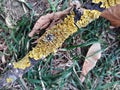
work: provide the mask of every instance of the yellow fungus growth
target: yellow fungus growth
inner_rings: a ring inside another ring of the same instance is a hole
[[[7,83],[12,82],[12,78],[6,78],[6,81]]]
[[[101,7],[108,8],[111,6],[115,6],[116,4],[120,4],[120,0],[92,0],[93,3],[97,3],[102,2],[102,3]]]
[[[53,53],[57,51],[57,48],[59,48],[65,40],[67,38],[72,34],[77,31],[77,27],[74,24],[74,14],[70,14],[72,15],[69,15],[63,20],[64,21],[54,26],[49,30],[48,30],[38,39],[38,43],[37,44],[23,59],[18,62],[13,63],[14,68],[24,69],[30,66],[29,57],[34,59],[37,60],[41,59],[41,58],[45,57],[51,53]],[[80,20],[76,23],[78,27],[85,27],[87,25],[93,20],[99,17],[100,14],[101,13],[95,10],[84,10],[83,15],[82,15]]]

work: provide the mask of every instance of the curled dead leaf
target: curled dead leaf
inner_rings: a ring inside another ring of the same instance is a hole
[[[69,14],[71,9],[73,8],[71,7],[67,8],[66,10],[57,12],[55,13],[48,14],[40,17],[36,22],[33,28],[29,34],[28,36],[31,37],[40,30],[43,29],[48,29],[54,25],[60,22],[61,22],[62,17],[64,17],[68,14]]]
[[[8,15],[5,19],[6,24],[8,27],[9,28],[13,28],[14,27],[10,17]]]
[[[115,6],[113,6],[105,10],[101,13],[101,17],[103,17],[108,20],[109,20],[112,26],[119,27],[120,25],[120,4],[119,4]]]
[[[2,61],[2,63],[6,63],[5,55],[2,55],[1,59]]]
[[[90,70],[94,68],[98,60],[99,58],[100,60],[101,54],[101,48],[100,43],[96,43],[92,45],[88,51],[87,56],[86,54],[86,58],[83,65],[82,70],[80,77],[80,80],[83,84],[85,77]]]

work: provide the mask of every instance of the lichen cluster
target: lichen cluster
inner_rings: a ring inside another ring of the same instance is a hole
[[[72,34],[77,31],[77,28],[75,24],[74,26],[74,14],[70,14],[72,15],[69,15],[65,18],[64,18],[63,22],[60,23],[54,26],[49,30],[44,33],[38,40],[38,42],[36,46],[21,60],[18,62],[14,62],[13,64],[14,68],[25,69],[25,68],[30,66],[30,63],[29,58],[33,58],[34,60],[38,60],[45,57],[51,53],[52,53],[56,52],[59,47],[61,46],[65,39],[69,37]],[[85,27],[87,25],[93,20],[99,17],[100,14],[101,13],[95,10],[84,10],[83,15],[82,15],[80,20],[76,23],[78,27]],[[49,35],[53,36],[51,40],[49,41],[47,41],[47,37],[45,36]]]
[[[74,22],[73,15],[69,15],[71,16],[67,16],[67,18],[65,18],[63,22],[58,24],[54,26],[49,30],[46,32],[45,33],[38,41],[38,43],[34,49],[33,47],[33,50],[28,53],[30,54],[28,54],[30,58],[35,58],[33,59],[37,60],[41,58],[45,57],[49,54],[53,52],[56,52],[56,49],[61,46],[65,39],[70,35],[77,31],[77,27],[75,27]],[[49,35],[53,35],[53,39],[50,41],[46,41],[45,38],[47,39],[47,37],[45,37],[49,34]]]
[[[27,55],[18,62],[14,62],[13,64],[14,68],[24,69],[22,70],[26,69],[25,68],[30,66],[29,56]]]
[[[85,27],[87,25],[92,21],[97,18],[99,18],[100,14],[102,13],[96,10],[84,10],[83,15],[82,15],[80,20],[77,22],[77,26],[81,27]]]
[[[115,6],[116,4],[120,4],[120,0],[92,0],[93,3],[97,3],[102,2],[102,3],[101,7],[108,8],[111,6]]]

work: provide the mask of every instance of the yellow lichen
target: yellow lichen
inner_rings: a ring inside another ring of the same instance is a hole
[[[120,0],[92,0],[93,3],[97,3],[102,2],[102,5],[99,7],[109,8],[111,6],[115,6],[116,4],[120,4]]]
[[[12,78],[6,78],[6,81],[7,83],[12,82]]]
[[[14,68],[25,69],[25,68],[30,66],[30,64],[29,59],[27,54],[25,57],[18,62],[14,62],[13,65]]]
[[[33,50],[29,52],[31,53],[28,54],[30,58],[34,58],[36,60],[41,59],[39,58],[45,57],[49,54],[57,51],[56,50],[56,49],[61,46],[61,45],[67,37],[77,31],[77,28],[74,24],[74,19],[73,15],[69,15],[71,16],[66,16],[68,17],[63,20],[65,21],[61,23],[56,25],[57,26],[53,26],[51,29],[44,33],[44,35],[42,35],[42,36],[38,41],[38,43],[35,48],[31,49]],[[46,42],[48,41],[44,41],[44,37],[45,38],[47,34],[49,34],[53,35],[53,40],[49,42],[50,41]]]
[[[77,23],[78,26],[80,27],[84,27],[90,23],[92,21],[97,18],[99,18],[99,17],[101,13],[102,12],[100,12],[96,10],[84,10],[83,15],[82,14],[81,18]]]

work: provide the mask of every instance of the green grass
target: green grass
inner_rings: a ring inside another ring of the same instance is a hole
[[[51,54],[43,60],[42,60],[32,69],[26,73],[23,77],[23,78],[28,87],[35,90],[41,90],[44,88],[47,90],[63,90],[63,88],[67,90],[71,87],[75,89],[75,88],[79,90],[115,90],[120,89],[120,72],[119,74],[120,66],[120,50],[119,45],[120,35],[116,32],[112,30],[109,29],[109,22],[102,18],[99,18],[93,22],[88,25],[88,26],[84,28],[80,28],[77,32],[72,35],[66,40],[65,41],[61,49],[65,51],[60,52],[56,53],[59,55]],[[4,31],[4,32],[0,34],[1,36],[5,41],[8,47],[8,51],[7,53],[11,55],[11,59],[10,62],[17,61],[21,58],[30,50],[33,45],[30,43],[37,37],[30,38],[29,39],[28,34],[32,28],[33,18],[28,18],[24,16],[23,16],[19,22],[18,20],[18,22],[14,29],[11,30],[7,28],[8,27],[4,24],[0,23],[0,29],[1,27]],[[86,77],[85,82],[82,84],[79,79],[80,74],[85,57],[87,51],[90,46],[91,45],[96,42],[100,42],[102,47],[102,56],[93,70],[89,72],[87,76]],[[70,60],[72,60],[72,65],[71,65],[65,69],[58,67],[54,67],[53,63],[56,57],[58,58],[56,59],[61,59],[61,57],[59,53],[63,55],[64,53],[68,53],[69,57],[70,55]],[[20,81],[22,80],[17,80],[18,84],[19,85],[24,89],[25,89],[25,85]],[[108,35],[108,34],[113,35],[115,39],[115,41],[111,39]],[[76,52],[74,51],[78,48],[82,49],[81,50],[81,52]],[[54,7],[56,6],[52,6],[50,7],[52,11],[56,11]],[[59,73],[55,74],[51,72],[55,70],[59,71]],[[81,40],[81,42],[77,42],[77,40]],[[78,36],[80,37],[76,39],[77,35]],[[64,84],[65,85],[67,86],[65,88]],[[73,54],[76,53],[78,54]]]

